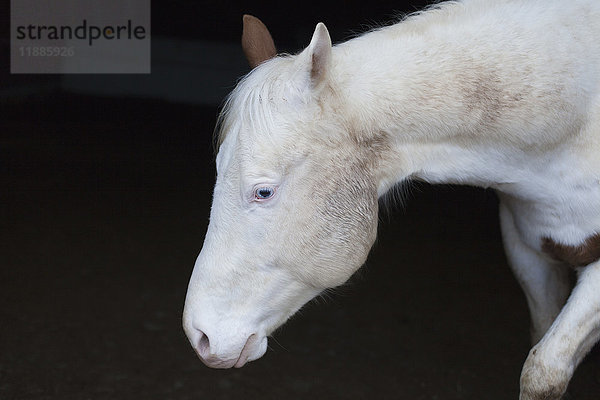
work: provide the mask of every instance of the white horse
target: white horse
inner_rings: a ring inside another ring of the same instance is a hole
[[[533,347],[521,372],[521,400],[561,399],[575,368],[600,337],[600,44],[600,3],[596,0],[466,0],[438,4],[395,25],[375,30],[333,47],[326,26],[318,23],[309,46],[299,54],[278,56],[269,33],[259,19],[244,16],[243,48],[254,70],[241,81],[229,97],[220,118],[216,184],[208,232],[190,280],[183,317],[184,330],[205,365],[219,368],[238,367],[265,354],[268,335],[304,304],[325,289],[342,284],[363,264],[376,236],[379,197],[399,183],[410,179],[494,188],[500,196],[500,216],[505,248],[512,268],[526,295],[532,319]],[[576,268],[579,278],[572,293],[568,281],[568,268]]]

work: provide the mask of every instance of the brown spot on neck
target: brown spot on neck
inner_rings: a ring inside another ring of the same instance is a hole
[[[581,245],[575,246],[561,244],[548,237],[542,237],[542,250],[556,260],[564,262],[575,267],[582,267],[600,259],[600,234],[597,234],[585,240]]]

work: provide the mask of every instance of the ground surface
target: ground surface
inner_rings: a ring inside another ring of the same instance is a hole
[[[326,299],[312,303],[277,332],[265,357],[238,370],[211,370],[203,366],[190,347],[181,328],[180,318],[188,279],[206,228],[214,176],[210,138],[216,110],[145,102],[60,97],[5,106],[0,141],[0,399],[327,399],[517,399],[520,368],[528,352],[528,316],[523,295],[507,268],[500,241],[494,193],[466,188],[418,186],[411,191],[406,207],[382,215],[380,237],[366,265],[351,282]],[[569,399],[600,399],[600,358],[596,351],[578,369],[569,390]]]

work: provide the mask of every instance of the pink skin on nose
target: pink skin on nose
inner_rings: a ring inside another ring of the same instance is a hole
[[[256,345],[257,340],[257,336],[253,333],[248,339],[240,355],[240,356],[234,366],[236,368],[240,368],[244,365],[245,365],[250,355],[249,353],[251,348]]]
[[[230,368],[232,367],[239,368],[246,364],[251,354],[252,350],[257,344],[257,337],[254,333],[248,338],[238,358],[234,359],[222,360],[210,352],[210,343],[206,334],[200,332],[200,337],[197,342],[197,346],[193,346],[202,362],[207,366],[213,368]]]

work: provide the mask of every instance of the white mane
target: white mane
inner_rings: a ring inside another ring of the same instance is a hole
[[[238,133],[241,127],[247,127],[249,134],[269,135],[273,129],[274,120],[273,115],[286,105],[280,101],[296,101],[307,94],[295,85],[294,75],[295,71],[294,64],[295,56],[283,54],[256,68],[239,80],[235,88],[228,96],[218,117],[215,132],[217,146],[220,146],[228,135]],[[304,99],[305,103],[309,99]]]

